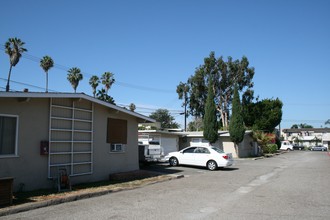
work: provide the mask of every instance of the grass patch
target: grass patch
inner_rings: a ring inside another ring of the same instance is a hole
[[[125,189],[130,189],[134,188],[148,184],[170,179],[168,176],[158,173],[143,171],[136,171],[132,172],[122,173],[110,175],[110,180],[101,181],[81,184],[73,185],[71,191],[66,191],[58,192],[57,189],[43,189],[31,191],[23,192],[15,192],[13,199],[13,205],[18,205],[26,203],[31,203],[41,201],[49,200],[74,195],[86,193],[90,193],[104,191],[117,191]]]

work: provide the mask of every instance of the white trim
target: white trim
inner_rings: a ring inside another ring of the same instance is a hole
[[[4,114],[0,114],[0,116],[5,117],[17,118],[16,119],[16,123],[15,140],[15,153],[13,154],[0,154],[0,158],[8,158],[19,157],[18,150],[18,135],[19,127],[18,129],[19,125],[19,115]]]

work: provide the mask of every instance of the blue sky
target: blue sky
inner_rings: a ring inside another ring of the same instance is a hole
[[[127,105],[133,103],[138,107],[137,112],[147,115],[159,108],[167,108],[179,123],[183,123],[183,116],[178,114],[183,110],[175,88],[181,81],[185,83],[211,51],[215,51],[216,56],[231,57],[238,60],[244,55],[248,57],[251,66],[255,67],[254,86],[255,94],[262,98],[279,98],[284,104],[281,128],[287,128],[294,124],[306,123],[318,127],[324,126],[324,122],[330,118],[329,84],[330,80],[330,1],[326,0],[169,0],[154,1],[150,0],[131,1],[127,0],[107,1],[96,0],[90,1],[67,0],[47,1],[36,0],[30,1],[18,0],[14,1],[2,0],[0,4],[0,68],[0,90],[4,91],[9,68],[8,55],[4,53],[3,46],[9,37],[17,37],[24,41],[28,51],[13,70],[11,80],[11,89],[16,90],[45,91],[45,75],[39,65],[39,60],[46,54],[54,59],[56,66],[49,71],[49,91],[74,92],[66,78],[67,70],[72,67],[79,67],[85,76],[76,91],[91,95],[92,91],[88,83],[90,77],[109,71],[114,72],[116,81],[109,93],[119,105]]]

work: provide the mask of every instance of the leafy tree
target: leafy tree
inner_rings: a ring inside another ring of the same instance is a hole
[[[215,103],[222,122],[222,126],[226,128],[228,127],[229,109],[231,105],[234,88],[234,85],[238,85],[238,90],[242,92],[244,100],[248,101],[253,98],[253,91],[250,89],[254,86],[252,81],[254,74],[254,68],[249,66],[249,61],[244,55],[241,60],[234,60],[229,56],[227,61],[224,61],[222,57],[216,58],[214,52],[211,52],[209,56],[204,59],[204,64],[196,68],[195,74],[188,79],[187,83],[189,90],[187,93],[189,98],[188,103],[189,113],[190,115],[204,117],[205,103],[206,103],[208,88],[208,81],[212,78],[214,83]],[[179,96],[182,91],[177,89]]]
[[[100,100],[113,104],[115,104],[115,102],[113,98],[107,94],[104,88],[100,89],[102,90],[98,90],[96,97]]]
[[[101,79],[102,84],[105,86],[105,92],[108,93],[108,91],[111,87],[114,82],[115,82],[114,75],[114,74],[110,72],[106,72],[102,74]]]
[[[305,123],[303,124],[299,124],[299,127],[302,128],[313,128],[313,126],[311,125],[309,125]]]
[[[98,76],[94,75],[90,78],[89,83],[93,90],[93,96],[96,97],[96,90],[100,82],[100,80]]]
[[[291,129],[298,129],[301,128],[299,129],[304,128],[313,128],[313,126],[311,125],[309,125],[305,123],[300,123],[302,124],[293,124],[291,127]]]
[[[44,56],[40,61],[40,65],[45,72],[46,74],[46,92],[48,92],[48,73],[49,69],[51,69],[53,67],[54,63],[53,59],[49,56]]]
[[[234,94],[232,106],[232,113],[230,121],[229,128],[230,139],[235,143],[236,150],[237,152],[237,145],[242,142],[244,138],[245,132],[244,120],[242,114],[242,107],[240,101],[238,90],[238,87],[235,87],[234,92]]]
[[[297,124],[295,124],[291,126],[291,129],[298,129],[299,128]]]
[[[244,122],[246,126],[253,129],[254,130],[261,130],[267,132],[273,132],[276,126],[281,122],[282,118],[282,108],[283,104],[278,98],[274,100],[270,99],[265,99],[261,101],[257,101],[256,103],[251,103],[244,105],[243,113],[244,117]]]
[[[83,75],[81,74],[81,70],[79,68],[75,67],[72,68],[68,70],[67,78],[70,83],[71,84],[73,88],[75,93],[80,81],[83,79]]]
[[[7,42],[5,44],[5,54],[6,52],[9,56],[10,60],[10,66],[6,88],[6,92],[9,92],[10,88],[9,84],[11,75],[12,67],[15,67],[19,61],[21,57],[24,52],[27,52],[27,49],[23,47],[25,43],[20,40],[21,39],[15,38],[9,38]]]
[[[192,121],[188,123],[188,131],[199,131],[204,130],[203,125],[203,119],[200,117],[194,117],[196,118]]]
[[[215,143],[218,139],[218,131],[217,116],[216,107],[214,102],[213,83],[212,79],[209,81],[208,92],[208,97],[206,101],[205,111],[204,122],[203,120],[204,125],[204,129],[203,134],[204,138],[210,142],[211,143]]]
[[[179,128],[179,124],[173,121],[175,120],[173,116],[172,117],[167,109],[159,109],[152,113],[151,113],[149,117],[155,119],[156,121],[161,123],[161,127],[162,129],[169,128]]]
[[[130,111],[134,112],[136,108],[135,104],[133,103],[132,102],[129,106]]]

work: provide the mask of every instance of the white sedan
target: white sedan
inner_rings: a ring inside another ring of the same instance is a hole
[[[202,166],[207,168],[210,170],[214,170],[221,167],[222,168],[230,166],[234,163],[231,153],[226,153],[220,149],[216,147],[210,146],[191,146],[177,152],[172,152],[165,156],[165,159],[169,162],[171,166],[176,166],[180,164],[185,165]]]

